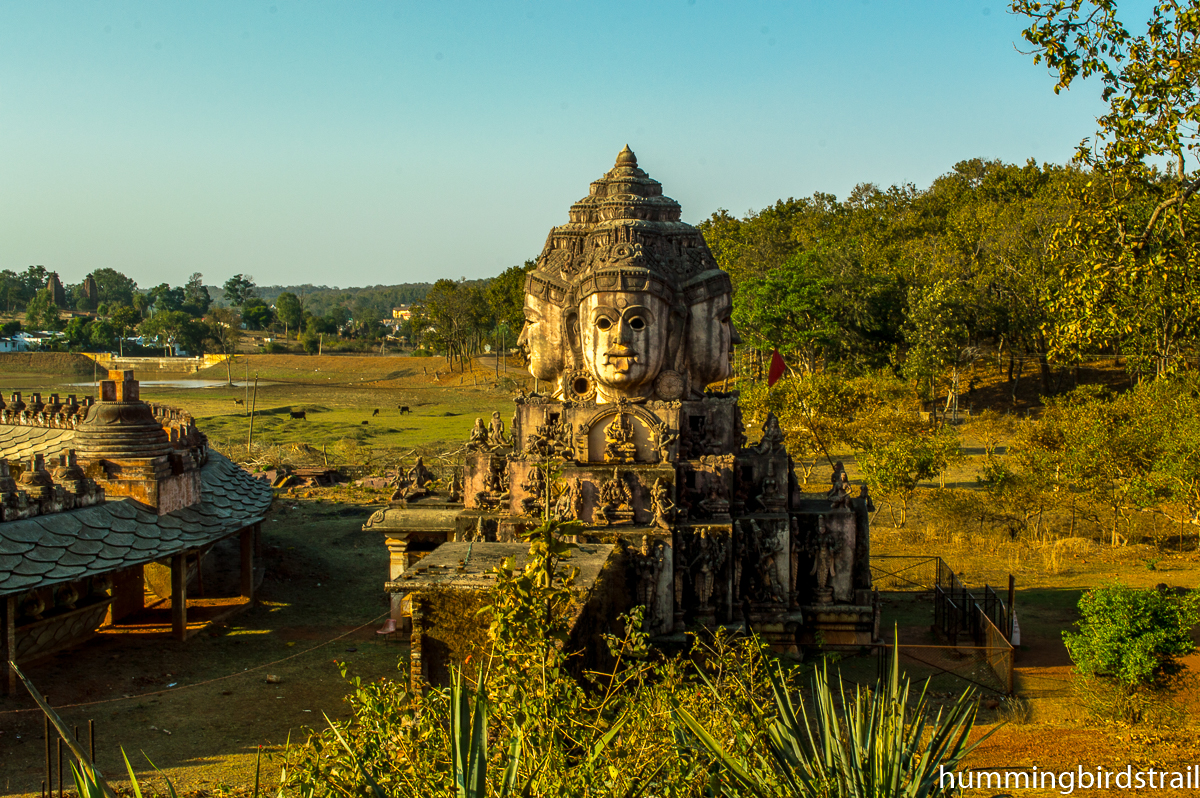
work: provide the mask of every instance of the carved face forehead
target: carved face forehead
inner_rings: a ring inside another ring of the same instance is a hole
[[[534,295],[526,294],[524,307],[525,323],[517,342],[518,346],[524,348],[530,359],[530,371],[537,379],[551,381],[557,379],[563,370],[565,341],[562,308]]]
[[[588,369],[597,381],[601,400],[610,401],[623,396],[634,397],[646,395],[663,366],[668,342],[670,309],[665,301],[649,293],[617,292],[596,292],[585,298],[580,307],[580,328],[583,359]]]

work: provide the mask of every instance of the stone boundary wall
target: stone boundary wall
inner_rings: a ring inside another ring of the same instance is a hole
[[[95,361],[98,366],[111,370],[158,371],[183,372],[192,373],[224,362],[230,356],[222,354],[193,357],[121,357],[108,353],[93,354],[84,352],[83,355]]]

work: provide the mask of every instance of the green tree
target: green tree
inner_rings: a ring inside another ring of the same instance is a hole
[[[891,434],[874,442],[856,454],[859,467],[871,489],[887,498],[893,522],[900,526],[905,525],[912,497],[919,483],[932,479],[945,471],[952,462],[961,456],[958,437],[948,425],[933,431],[905,421],[901,418],[894,418],[887,424]]]
[[[173,288],[166,283],[162,283],[146,292],[151,313],[156,313],[164,311],[177,311],[181,310],[185,300],[185,293],[182,287]]]
[[[92,271],[92,276],[97,285],[98,301],[109,305],[114,304],[133,305],[133,297],[138,288],[136,282],[116,270],[106,267]]]
[[[141,320],[141,314],[132,307],[125,305],[118,305],[115,307],[109,306],[108,318],[117,333],[119,353],[123,355],[123,343],[129,331],[137,326]]]
[[[208,288],[203,284],[203,275],[197,272],[191,274],[188,281],[183,288],[183,296],[182,309],[196,317],[202,317],[209,311],[212,301]]]
[[[249,298],[257,296],[257,291],[252,275],[235,274],[224,283],[224,299],[235,307],[242,307]]]
[[[452,364],[457,359],[460,370],[464,370],[468,358],[480,349],[482,333],[491,326],[492,316],[483,291],[476,286],[445,279],[436,282],[417,311],[427,344],[445,351]]]
[[[59,308],[54,304],[52,294],[49,288],[42,288],[27,305],[25,317],[27,326],[33,329],[56,330],[60,328],[60,315]]]
[[[163,346],[168,356],[172,354],[172,345],[177,345],[192,355],[198,355],[203,353],[205,341],[209,332],[207,326],[183,311],[160,310],[139,326],[139,332],[145,338],[157,340],[158,345]]]
[[[523,264],[510,267],[489,282],[485,293],[487,301],[498,323],[506,325],[509,330],[520,330],[524,323],[524,290],[526,275],[536,267],[536,260],[526,260]]]
[[[89,318],[76,316],[72,318],[67,324],[64,330],[65,340],[71,351],[77,351],[88,348],[91,343],[91,327],[93,323]]]
[[[16,305],[21,302],[23,286],[20,276],[12,270],[6,269],[0,272],[0,297],[5,303],[6,311],[11,313]]]
[[[1080,207],[1060,234],[1056,247],[1064,256],[1065,290],[1054,307],[1063,320],[1063,348],[1072,356],[1112,342],[1119,345],[1135,375],[1148,372],[1161,376],[1179,369],[1200,338],[1200,252],[1196,193],[1200,186],[1196,161],[1200,148],[1200,1],[1154,3],[1143,34],[1132,34],[1119,17],[1115,0],[1081,0],[1046,2],[1015,0],[1011,8],[1031,22],[1022,35],[1033,47],[1034,60],[1057,72],[1056,92],[1070,88],[1077,78],[1098,77],[1109,112],[1100,117],[1095,142],[1085,140],[1077,150],[1077,160],[1091,168],[1091,180],[1080,194]]]
[[[50,273],[41,265],[30,265],[20,276],[21,284],[21,301],[27,303],[33,300],[46,286]]]
[[[285,291],[277,296],[275,300],[275,309],[278,319],[285,324],[285,342],[288,337],[288,329],[300,330],[302,326],[304,309],[301,301],[295,293]]]
[[[241,338],[241,328],[242,322],[240,314],[235,309],[218,307],[211,309],[207,318],[208,339],[213,345],[217,352],[226,355],[227,375],[228,384],[232,385],[231,362]]]
[[[961,370],[978,356],[978,349],[971,345],[971,311],[973,306],[961,283],[939,281],[927,286],[915,286],[910,289],[908,314],[904,330],[908,347],[903,368],[904,375],[926,388],[926,396],[932,395],[935,381],[948,367],[951,374],[945,409],[956,408]]]
[[[120,332],[110,319],[101,318],[93,322],[88,328],[89,344],[92,351],[110,352],[119,346],[118,341]]]
[[[256,296],[251,296],[246,299],[242,306],[242,317],[249,329],[260,330],[267,329],[274,321],[274,312],[264,300]]]
[[[1192,592],[1180,596],[1168,591],[1130,588],[1119,583],[1085,592],[1079,603],[1080,617],[1076,632],[1063,632],[1063,641],[1077,669],[1084,674],[1109,678],[1127,687],[1145,686],[1180,669],[1178,660],[1196,650],[1191,633],[1200,620],[1200,593]]]

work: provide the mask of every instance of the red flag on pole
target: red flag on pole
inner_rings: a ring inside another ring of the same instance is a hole
[[[783,358],[776,348],[773,353],[768,373],[768,387],[772,386],[782,377],[786,370],[786,366]]]

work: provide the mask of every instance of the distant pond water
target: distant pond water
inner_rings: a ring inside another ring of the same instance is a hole
[[[146,380],[138,381],[141,387],[162,387],[192,389],[199,389],[229,387],[230,383],[226,380],[180,379],[173,380]],[[71,387],[98,387],[97,382],[93,381],[70,383]],[[261,380],[257,383],[259,387],[270,385],[279,384],[278,382]],[[232,387],[242,388],[247,386],[246,381],[233,381]],[[253,385],[252,380],[249,385]]]

